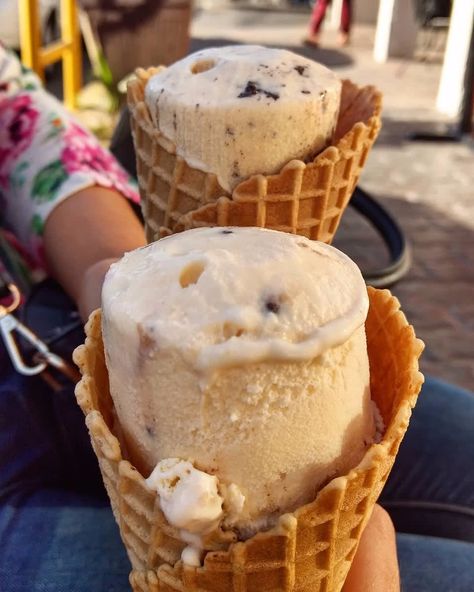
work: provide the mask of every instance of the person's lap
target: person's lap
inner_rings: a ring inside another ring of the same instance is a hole
[[[43,490],[34,494],[15,498],[6,506],[0,509],[0,538],[2,545],[0,556],[0,591],[5,592],[125,592],[129,591],[128,576],[130,567],[109,505],[86,496],[60,491]],[[438,591],[472,592],[474,580],[473,558],[474,554],[473,545],[465,542],[438,538],[404,534],[398,534],[397,542],[403,590],[407,592],[434,592]]]
[[[41,410],[34,421],[26,420],[29,408],[28,395],[24,392],[18,399],[18,408],[12,407],[12,392],[19,386],[1,382],[0,391],[0,458],[2,462],[0,469],[0,591],[5,592],[119,592],[128,590],[129,563],[109,506],[88,463],[74,465],[74,471],[64,471],[63,465],[74,460],[77,448],[57,459],[53,453],[68,435],[52,430],[53,435],[40,446],[39,439],[49,424]],[[381,502],[392,514],[398,527],[414,534],[398,534],[398,545],[403,587],[406,591],[426,592],[447,591],[466,592],[474,590],[474,544],[435,536],[448,536],[472,541],[474,482],[469,466],[474,456],[474,395],[429,379],[423,391]],[[19,436],[21,428],[12,428],[15,414],[17,422],[28,421],[27,429],[31,437]],[[19,437],[23,447],[17,459],[11,456]],[[65,474],[75,490],[67,490],[60,484]],[[81,478],[93,482],[88,493],[80,486]],[[77,437],[81,449],[86,428]],[[33,403],[39,410],[37,398]]]
[[[16,494],[0,509],[0,591],[5,592],[122,592],[129,590],[128,579],[130,565],[120,538],[118,529],[107,501],[93,497],[55,489],[43,489],[34,493]]]
[[[382,494],[380,502],[390,514],[398,531],[463,540],[474,543],[474,394],[432,378],[428,378],[414,410],[407,434],[401,445],[394,467]]]
[[[474,588],[474,544],[466,542],[443,538],[399,533],[397,537],[397,547],[400,570],[402,592],[472,592]]]

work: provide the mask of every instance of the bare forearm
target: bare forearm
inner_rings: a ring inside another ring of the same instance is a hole
[[[86,274],[93,268],[105,267],[100,263],[106,260],[111,261],[121,256],[125,252],[139,247],[145,244],[144,230],[126,200],[114,190],[94,186],[84,189],[73,195],[56,207],[47,220],[44,233],[44,240],[46,259],[52,276],[56,278],[75,301],[79,301]]]

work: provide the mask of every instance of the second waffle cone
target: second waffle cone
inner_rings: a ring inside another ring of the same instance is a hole
[[[287,163],[277,175],[255,175],[240,183],[230,195],[219,186],[216,176],[190,167],[183,158],[176,155],[175,148],[155,127],[144,98],[146,82],[160,69],[152,68],[147,70],[137,69],[136,76],[128,85],[128,100],[137,161],[137,170],[147,237],[149,243],[171,233],[202,226],[255,226],[300,234],[315,240],[331,243],[342,215],[355,188],[369,152],[380,130],[381,94],[373,86],[359,87],[347,80],[343,81],[340,112],[335,135],[335,144],[324,150],[309,164],[296,159]]]

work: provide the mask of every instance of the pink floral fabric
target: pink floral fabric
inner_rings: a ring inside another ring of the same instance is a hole
[[[17,158],[27,149],[30,144],[35,131],[38,117],[38,112],[33,108],[31,97],[27,95],[13,97],[11,100],[4,98],[0,103],[0,172],[8,170],[9,163]]]
[[[114,189],[133,202],[140,202],[136,184],[110,153],[102,147],[98,140],[81,126],[56,98],[46,92],[35,74],[22,66],[14,54],[9,52],[0,45],[0,227],[12,231],[28,253],[38,264],[42,265],[42,234],[45,221],[57,205],[79,190],[95,185]]]
[[[114,187],[124,195],[132,199],[136,199],[136,190],[129,185],[129,177],[113,156],[102,148],[96,141],[77,124],[72,123],[64,134],[64,141],[65,145],[61,153],[61,160],[67,173],[71,175],[77,172],[88,172],[97,184],[106,187]]]

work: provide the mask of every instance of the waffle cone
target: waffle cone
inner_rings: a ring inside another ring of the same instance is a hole
[[[171,233],[202,226],[254,226],[300,234],[312,239],[330,243],[336,231],[343,213],[355,188],[369,152],[378,134],[381,124],[381,94],[373,86],[359,87],[347,80],[343,81],[340,112],[335,134],[335,143],[322,152],[311,162],[306,164],[300,160],[291,160],[276,175],[255,175],[240,183],[230,194],[220,187],[215,175],[203,172],[189,166],[184,159],[176,155],[175,148],[155,127],[144,98],[145,84],[159,69],[139,70],[128,86],[128,101],[137,161],[137,169],[147,240],[151,242]]]
[[[109,387],[101,333],[101,311],[92,314],[86,327],[87,341],[75,351],[75,359],[83,376],[76,389],[77,400],[86,416],[86,421],[115,516],[133,568],[129,579],[134,591],[141,592],[339,592],[346,577],[363,529],[392,467],[423,380],[418,368],[418,361],[423,345],[401,311],[398,300],[388,291],[369,288],[370,306],[366,327],[371,374],[371,392],[383,418],[386,428],[381,442],[370,447],[359,465],[346,475],[334,479],[319,491],[315,500],[292,513],[281,516],[276,526],[268,532],[258,534],[244,542],[221,541],[222,549],[207,553],[203,567],[197,568],[183,565],[179,558],[185,545],[180,539],[178,531],[167,523],[161,511],[158,495],[146,486],[144,477],[123,456]]]

